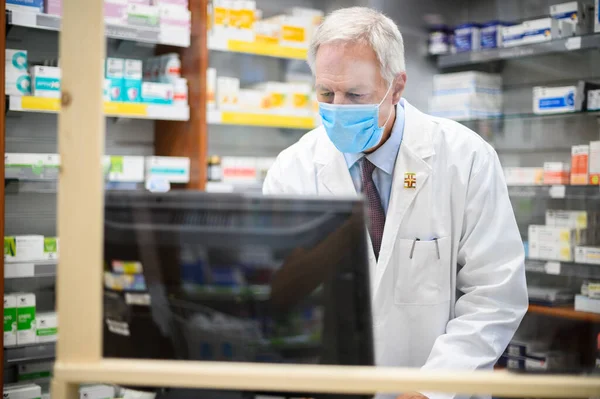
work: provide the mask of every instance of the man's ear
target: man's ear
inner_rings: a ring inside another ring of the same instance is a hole
[[[392,90],[393,90],[392,100],[394,105],[398,104],[402,96],[403,92],[404,91],[407,79],[407,75],[406,72],[402,72],[395,77]]]

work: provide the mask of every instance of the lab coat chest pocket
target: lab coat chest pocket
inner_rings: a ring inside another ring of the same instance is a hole
[[[419,241],[404,239],[399,239],[399,258],[396,264],[394,299],[396,304],[430,305],[442,303],[450,300],[451,284],[450,274],[452,269],[450,264],[451,256],[450,236],[435,240],[425,241]]]

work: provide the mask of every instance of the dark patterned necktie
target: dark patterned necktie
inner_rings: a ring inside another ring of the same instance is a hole
[[[368,206],[368,228],[376,258],[378,259],[381,246],[386,217],[379,194],[376,187],[372,176],[376,166],[366,158],[363,158],[361,167],[363,192],[366,198]]]

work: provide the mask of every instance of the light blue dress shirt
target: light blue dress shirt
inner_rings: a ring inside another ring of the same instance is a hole
[[[391,195],[394,168],[402,140],[404,131],[405,117],[404,109],[400,110],[397,109],[395,122],[391,132],[390,138],[379,148],[374,152],[369,154],[359,153],[343,153],[357,193],[362,192],[361,166],[362,162],[358,162],[366,155],[367,159],[377,167],[373,173],[373,179],[378,192],[385,212],[387,213]],[[403,107],[403,101],[401,100],[397,107]]]

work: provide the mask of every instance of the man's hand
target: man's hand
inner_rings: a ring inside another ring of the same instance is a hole
[[[430,399],[425,396],[417,392],[413,392],[409,393],[406,393],[401,395],[396,398],[398,399]]]

